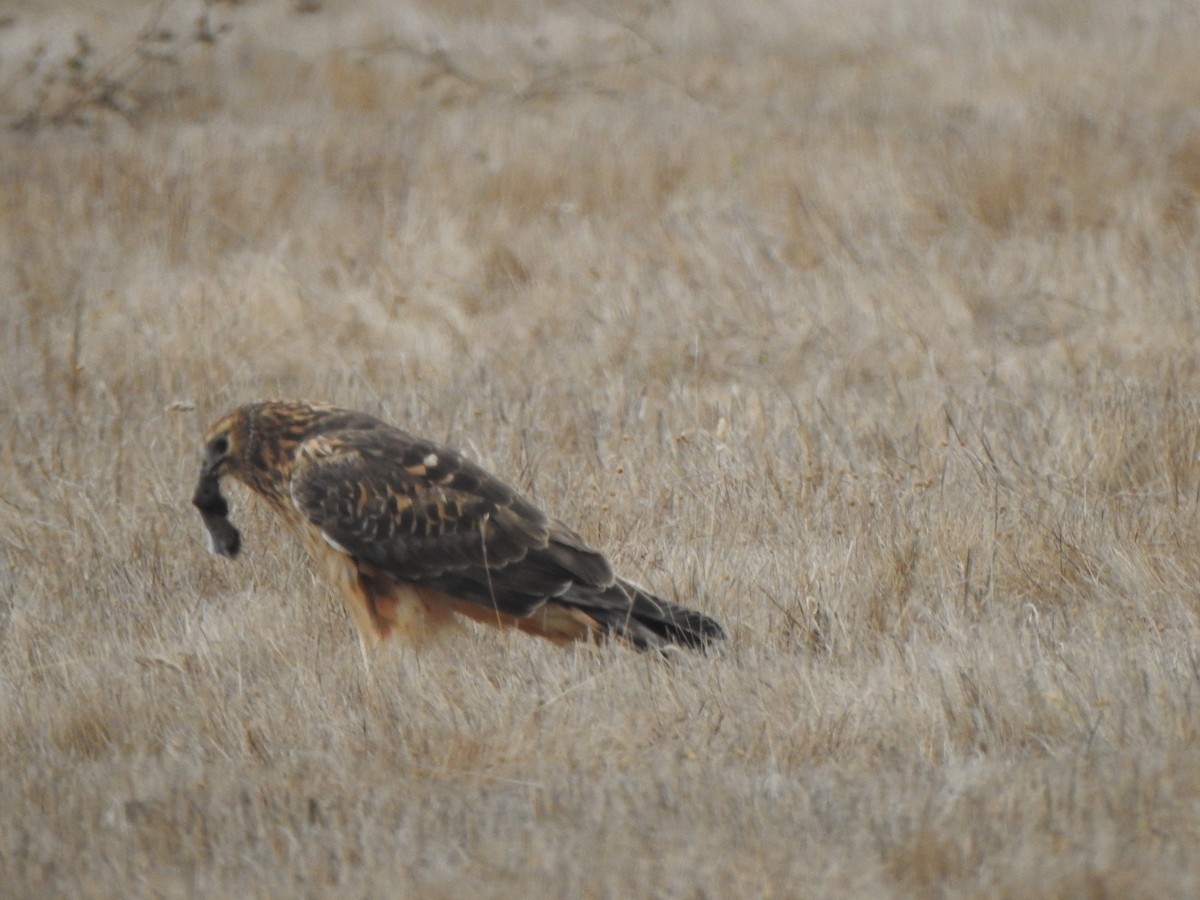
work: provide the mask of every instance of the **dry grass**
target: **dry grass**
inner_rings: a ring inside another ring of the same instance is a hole
[[[1200,20],[1192,3],[953,2],[610,4],[293,4],[266,1],[207,7],[230,30],[129,75],[117,113],[89,100],[78,124],[0,132],[0,893],[15,896],[419,895],[744,896],[1194,896],[1200,889],[1200,415]],[[199,429],[227,406],[258,395],[320,397],[363,408],[465,448],[605,547],[628,574],[724,620],[733,637],[726,652],[667,664],[612,647],[563,652],[526,638],[474,631],[418,655],[398,648],[365,676],[350,627],[290,542],[241,494],[234,502],[249,547],[236,566],[207,557],[189,500]],[[67,81],[39,87],[85,32],[97,66],[127,47],[146,4],[21,3],[0,27],[0,115],[9,121],[71,98]],[[162,23],[185,36],[201,6],[169,5]],[[42,40],[41,75],[23,69]]]

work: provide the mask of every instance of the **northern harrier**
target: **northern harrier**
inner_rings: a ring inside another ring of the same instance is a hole
[[[565,525],[550,518],[512,488],[452,450],[407,433],[369,415],[322,404],[266,400],[241,406],[217,421],[205,438],[201,471],[193,502],[205,520],[213,553],[233,558],[240,549],[240,532],[228,521],[228,508],[219,490],[219,478],[228,475],[246,484],[300,532],[312,556],[338,590],[366,649],[399,632],[415,640],[445,626],[459,615],[501,627],[512,627],[559,642],[613,635],[641,649],[677,644],[700,648],[726,635],[720,624],[705,615],[665,601],[615,575],[606,558]]]

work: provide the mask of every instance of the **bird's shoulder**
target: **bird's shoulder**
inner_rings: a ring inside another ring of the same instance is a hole
[[[336,498],[354,498],[360,513],[375,499],[393,498],[391,510],[400,512],[409,507],[435,513],[444,520],[456,516],[472,521],[486,515],[520,519],[537,532],[544,532],[551,525],[545,514],[510,485],[450,447],[365,416],[348,416],[335,419],[314,430],[298,447],[291,482],[292,501],[303,511],[312,511],[321,506],[328,510]]]

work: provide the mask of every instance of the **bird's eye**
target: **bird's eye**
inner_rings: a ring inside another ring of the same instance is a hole
[[[223,456],[229,451],[229,441],[227,436],[223,435],[211,441],[211,452],[216,456]]]

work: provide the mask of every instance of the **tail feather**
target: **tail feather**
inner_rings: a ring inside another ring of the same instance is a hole
[[[633,600],[631,617],[670,643],[675,643],[696,649],[702,649],[716,641],[727,639],[726,631],[719,622],[703,613],[663,600],[628,582],[621,581],[622,585]]]
[[[670,645],[679,645],[702,650],[714,642],[728,638],[724,628],[715,620],[697,611],[668,602],[625,580],[618,580],[611,590],[621,591],[628,599],[628,604],[612,604],[600,608],[579,604],[589,614],[613,633],[630,642],[640,649],[658,649]]]

